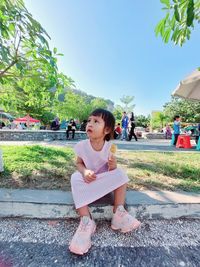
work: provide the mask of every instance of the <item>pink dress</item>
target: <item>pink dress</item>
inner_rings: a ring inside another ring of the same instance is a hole
[[[85,182],[81,173],[77,171],[71,175],[71,181],[72,193],[76,208],[76,209],[82,207],[91,203],[116,189],[124,184],[128,182],[128,178],[124,171],[118,168],[112,171],[108,171],[108,160],[110,153],[111,142],[106,141],[101,151],[95,151],[92,147],[89,139],[78,142],[74,148],[77,155],[79,157],[82,159],[87,169],[93,170],[97,175],[96,179],[90,183]]]

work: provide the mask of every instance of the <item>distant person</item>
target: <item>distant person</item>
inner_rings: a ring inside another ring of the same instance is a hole
[[[71,119],[68,124],[66,132],[66,138],[69,139],[69,132],[72,132],[72,139],[74,139],[75,135],[76,128],[76,124],[74,120],[75,119]]]
[[[40,130],[46,130],[46,126],[45,125],[41,125],[40,128]]]
[[[179,134],[180,136],[180,115],[179,117],[178,115],[174,117],[173,129],[174,131],[174,144],[176,147],[176,145],[178,138]]]
[[[60,128],[59,118],[57,117],[52,121],[51,126],[51,130],[55,130],[54,131],[61,129]]]
[[[128,132],[127,134],[128,130],[128,127],[129,119],[125,111],[124,110],[121,122],[122,126],[122,133],[121,140],[125,139],[126,141],[127,139]]]
[[[83,120],[83,121],[80,126],[80,131],[86,131],[87,120]]]
[[[60,126],[60,131],[62,129],[66,130],[67,126],[67,122],[65,118],[64,120],[61,121]]]
[[[165,137],[167,140],[169,136],[169,139],[171,139],[172,135],[171,127],[167,124],[166,123],[165,132]]]
[[[134,113],[132,112],[131,111],[130,124],[130,129],[128,139],[128,141],[131,141],[132,140],[132,136],[134,136],[136,142],[137,141],[138,141],[137,137],[134,131],[136,126],[135,123]]]
[[[14,122],[12,118],[10,121],[10,129],[12,130],[16,129],[16,125],[17,126]]]
[[[197,132],[196,139],[196,143],[197,145],[200,137],[200,122],[197,127]]]
[[[4,126],[5,128],[5,123],[2,121],[0,121],[0,128],[1,130]]]
[[[122,131],[121,126],[120,128],[120,123],[118,123],[114,131],[114,139],[119,139],[121,137]]]
[[[23,127],[21,123],[20,122],[17,126],[18,131],[19,130],[23,130]]]

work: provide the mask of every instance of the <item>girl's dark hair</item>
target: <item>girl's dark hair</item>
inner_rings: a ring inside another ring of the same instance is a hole
[[[90,115],[91,116],[98,116],[102,118],[104,120],[105,124],[105,128],[106,128],[111,131],[107,134],[106,135],[104,139],[107,141],[109,141],[109,140],[114,138],[115,119],[113,115],[110,111],[104,109],[98,108],[99,109],[95,109]]]

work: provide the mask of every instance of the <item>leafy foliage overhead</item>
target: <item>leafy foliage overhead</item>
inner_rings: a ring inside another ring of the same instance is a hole
[[[160,35],[165,43],[166,43],[171,39],[174,43],[182,46],[185,41],[191,37],[191,31],[194,27],[195,22],[200,23],[200,0],[159,0],[164,5],[163,9],[166,13],[166,15],[157,25],[155,29],[156,35]]]
[[[26,8],[22,0],[1,0],[0,5],[0,80],[2,84],[8,81],[14,81],[19,80],[23,77],[46,79],[47,76],[53,86],[56,82],[57,68],[56,62],[57,60],[55,56],[62,54],[57,54],[57,50],[55,47],[52,53],[51,49],[50,51],[47,39],[50,38],[44,28],[31,15]]]
[[[1,0],[0,5],[0,92],[0,104],[6,111],[11,111],[16,115],[24,116],[28,113],[44,122],[48,122],[52,117],[52,113],[57,103],[59,102],[58,97],[63,91],[64,87],[73,85],[72,79],[63,74],[58,72],[57,65],[57,56],[63,55],[58,53],[55,47],[52,52],[49,47],[48,40],[50,38],[45,30],[32,16],[25,7],[23,0]]]

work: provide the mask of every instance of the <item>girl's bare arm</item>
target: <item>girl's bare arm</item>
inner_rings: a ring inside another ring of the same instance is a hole
[[[85,166],[84,162],[83,161],[80,157],[77,157],[76,163],[77,169],[82,175],[84,177],[84,181],[88,183],[89,183],[95,180],[96,179],[96,175],[92,170],[88,170]]]

